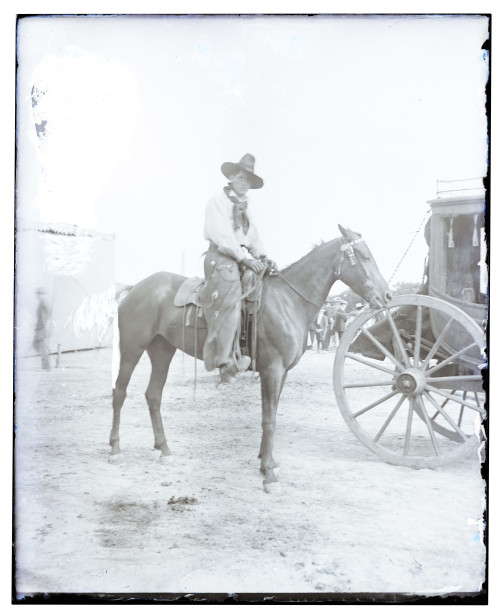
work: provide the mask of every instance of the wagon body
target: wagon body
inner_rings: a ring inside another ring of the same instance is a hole
[[[484,196],[463,196],[440,198],[430,201],[431,213],[429,229],[428,295],[450,303],[463,311],[480,326],[484,326],[487,308],[486,267],[485,261],[486,253],[484,226]],[[460,337],[460,332],[452,327],[450,333],[443,342],[443,346],[450,354],[462,347],[464,341]],[[431,311],[430,316],[432,329],[435,336],[439,335],[445,325],[445,317],[438,311]],[[479,357],[468,353],[461,360],[470,367],[477,366]]]

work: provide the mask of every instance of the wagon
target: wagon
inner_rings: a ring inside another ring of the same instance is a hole
[[[386,462],[418,468],[432,468],[454,462],[469,454],[480,450],[482,421],[485,417],[485,393],[483,386],[485,327],[487,312],[484,223],[484,195],[474,196],[452,195],[429,200],[431,215],[426,227],[426,238],[429,249],[422,286],[419,293],[395,297],[386,308],[362,311],[347,328],[339,343],[334,366],[334,390],[341,413],[352,431],[362,442]]]

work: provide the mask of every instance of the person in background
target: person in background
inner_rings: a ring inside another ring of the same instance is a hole
[[[328,320],[328,326],[325,338],[324,348],[327,350],[329,349],[332,336],[334,336],[335,318],[335,311],[334,307],[333,302],[328,301],[326,305],[326,313]]]
[[[315,318],[310,324],[309,329],[309,333],[310,343],[307,347],[307,349],[312,350],[313,348],[314,343],[316,339],[316,316]]]
[[[241,354],[239,342],[241,311],[242,281],[248,289],[256,279],[263,276],[265,272],[277,269],[276,263],[266,256],[266,252],[249,209],[247,193],[250,189],[261,189],[264,183],[262,179],[254,173],[255,157],[246,153],[238,163],[226,162],[222,164],[221,171],[228,180],[228,185],[208,201],[205,212],[204,236],[210,243],[204,260],[205,282],[199,296],[204,308],[208,331],[203,353],[203,358],[208,371],[219,368],[222,383],[231,383],[237,373],[246,370],[250,363],[250,357]]]
[[[364,308],[364,304],[362,302],[358,302],[355,306],[351,312],[347,313],[347,322],[348,324],[352,322],[360,313]]]
[[[346,307],[346,302],[342,300],[336,315],[336,320],[335,329],[338,336],[339,343],[346,328],[346,324],[348,319],[348,315],[345,311]]]
[[[318,354],[321,350],[325,350],[325,343],[326,335],[329,325],[328,319],[325,308],[322,308],[319,312],[316,321],[316,328],[317,350]]]
[[[35,333],[33,345],[35,349],[41,356],[41,367],[49,371],[50,367],[48,341],[48,328],[50,316],[50,310],[46,298],[46,292],[44,288],[40,287],[36,292],[38,297],[37,318],[35,329]]]

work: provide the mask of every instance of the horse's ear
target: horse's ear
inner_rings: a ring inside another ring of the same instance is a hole
[[[344,228],[342,225],[338,224],[338,227],[342,234],[344,238],[350,241],[352,241],[361,238],[361,235],[358,233],[349,229]]]

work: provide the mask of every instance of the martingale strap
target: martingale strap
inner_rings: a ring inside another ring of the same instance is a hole
[[[287,283],[290,288],[294,291],[301,297],[309,303],[316,307],[318,310],[322,308],[322,305],[317,304],[311,300],[307,297],[298,289],[282,274],[278,271],[274,273]]]

